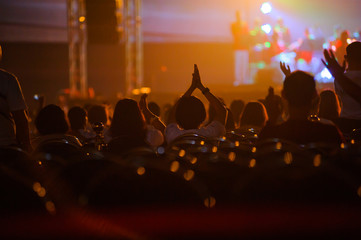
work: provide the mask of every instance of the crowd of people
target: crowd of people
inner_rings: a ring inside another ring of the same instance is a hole
[[[260,181],[248,178],[238,179],[245,176],[243,169],[251,169],[258,165],[268,166],[278,162],[272,158],[280,158],[287,166],[297,159],[297,153],[310,153],[311,163],[309,168],[319,166],[321,159],[329,157],[337,166],[342,154],[355,159],[354,166],[358,166],[361,154],[350,151],[343,152],[348,145],[357,145],[361,135],[361,42],[353,42],[346,47],[345,64],[339,64],[332,51],[324,50],[324,63],[335,78],[335,91],[327,90],[317,93],[314,76],[302,71],[293,71],[281,61],[280,67],[285,76],[281,96],[275,94],[272,87],[264,99],[245,103],[240,99],[234,100],[229,107],[206,86],[195,64],[190,86],[169,110],[162,114],[156,103],[148,103],[145,93],[138,102],[127,97],[118,101],[111,116],[104,105],[73,106],[66,112],[59,106],[51,104],[40,109],[29,127],[26,104],[17,78],[4,70],[0,70],[0,132],[1,158],[0,165],[15,168],[24,164],[25,158],[32,170],[26,170],[26,176],[47,188],[55,206],[65,204],[64,195],[68,195],[59,179],[66,179],[76,203],[108,206],[135,203],[147,204],[152,201],[161,203],[166,198],[170,204],[190,201],[192,192],[186,185],[193,181],[193,188],[199,179],[207,188],[207,194],[195,187],[203,197],[202,202],[206,207],[213,207],[216,199],[226,199],[230,202],[242,199],[258,199],[251,187],[235,192],[234,185],[230,186],[237,178],[240,185],[253,184]],[[355,189],[343,187],[339,194],[351,198],[361,196],[359,177],[355,178]],[[204,103],[192,93],[199,90],[209,103],[208,114]],[[17,178],[1,167],[1,176],[18,182]],[[137,182],[135,176],[146,175],[148,170],[153,172],[149,179]],[[263,176],[268,187],[274,184],[281,189],[284,183],[271,181]],[[278,199],[285,195],[264,194],[261,199]],[[299,184],[305,184],[308,175],[300,175]],[[42,187],[32,186],[33,190],[40,196]],[[360,175],[357,167],[350,169],[350,174]],[[186,184],[170,177],[169,173],[181,178]],[[47,202],[46,209],[51,212],[55,207]],[[96,196],[90,201],[89,187]],[[142,185],[143,194],[133,190]],[[9,209],[2,200],[2,211]],[[325,189],[318,194],[330,196]],[[304,170],[304,166],[300,163],[295,168]],[[313,198],[315,193],[300,198]],[[19,189],[11,188],[10,195]],[[213,169],[209,166],[215,163],[219,164]],[[151,191],[143,185],[152,185]],[[85,193],[89,194],[87,199],[83,199]],[[182,192],[177,195],[174,188]],[[162,170],[168,174],[163,177]],[[134,176],[128,172],[134,170]]]

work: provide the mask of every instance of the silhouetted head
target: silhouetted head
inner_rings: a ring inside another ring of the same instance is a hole
[[[155,102],[149,102],[148,105],[149,110],[154,114],[159,117],[160,115],[160,109],[159,105]]]
[[[320,93],[319,111],[318,116],[326,119],[333,120],[339,117],[340,111],[340,105],[337,96],[334,91],[329,90],[325,90]]]
[[[77,106],[73,107],[68,111],[68,118],[70,125],[71,129],[74,130],[84,129],[86,125],[87,119],[87,114],[84,108]]]
[[[144,139],[146,132],[146,125],[144,117],[136,101],[131,99],[123,99],[119,100],[115,107],[113,118],[110,128],[110,130],[112,137],[127,136]]]
[[[206,111],[204,106],[201,100],[196,97],[192,96],[188,96],[190,97],[183,97],[178,100],[177,106],[175,112],[176,121],[179,126],[184,129],[198,129],[206,117]]]
[[[240,127],[248,125],[251,125],[260,127],[264,127],[268,119],[268,116],[265,108],[263,104],[257,101],[252,101],[254,102],[248,102],[245,106],[242,114],[240,118]]]
[[[35,120],[35,124],[38,131],[41,135],[58,134],[65,134],[68,130],[68,124],[66,120],[64,111],[58,106],[54,105],[55,104],[51,104],[41,109]]]
[[[297,107],[295,108],[307,107],[311,108],[312,102],[317,95],[316,87],[314,77],[307,73],[302,71],[294,71],[290,76],[286,77],[283,86],[282,95],[287,101],[290,107]]]
[[[104,106],[100,105],[95,105],[91,107],[90,108],[88,112],[88,119],[91,124],[92,124],[96,123],[101,122],[105,125],[107,124],[108,119],[106,110]]]
[[[349,67],[355,65],[360,66],[361,64],[361,42],[357,41],[348,45],[346,49],[347,54],[345,57],[349,65]]]

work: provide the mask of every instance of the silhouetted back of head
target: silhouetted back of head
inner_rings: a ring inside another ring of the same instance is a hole
[[[356,41],[347,46],[346,50],[347,54],[347,58],[348,62],[354,62],[360,64],[361,64],[361,42]]]
[[[86,125],[87,118],[87,114],[85,110],[81,107],[77,106],[73,107],[68,111],[68,118],[70,123],[71,129],[75,130],[84,129],[84,128]]]
[[[97,123],[98,122],[102,122],[104,125],[107,124],[107,115],[105,107],[101,105],[95,105],[91,107],[88,112],[88,119],[91,124]]]
[[[65,134],[68,130],[68,124],[65,118],[65,116],[64,112],[60,107],[53,104],[51,104],[41,109],[35,120],[35,124],[38,131],[41,135],[58,134]]]
[[[290,106],[295,107],[310,107],[314,98],[317,96],[315,81],[313,77],[309,74],[305,72],[301,71],[294,71],[290,76],[286,77],[283,86],[283,95],[288,102]]]
[[[340,111],[340,107],[339,102],[337,96],[334,91],[328,90],[326,90],[322,92],[321,91],[320,96],[319,111],[318,116],[326,119],[333,120],[339,117]]]
[[[180,98],[177,104],[175,115],[177,124],[182,128],[185,129],[198,129],[206,117],[206,111],[204,105],[201,100],[196,97],[192,96],[188,96],[190,97],[184,97]]]
[[[161,112],[159,105],[155,102],[149,102],[148,105],[149,110],[154,114],[159,117],[160,115],[160,110]]]
[[[138,104],[135,100],[129,99],[123,99],[119,100],[115,107],[113,118],[110,128],[110,130],[112,137],[127,136],[131,137],[144,139],[146,132],[146,125],[144,117],[140,110]]]
[[[240,118],[240,127],[248,125],[258,126],[259,127],[263,127],[268,119],[268,116],[265,108],[263,104],[259,102],[253,101],[255,102],[248,102],[244,108],[243,112]]]

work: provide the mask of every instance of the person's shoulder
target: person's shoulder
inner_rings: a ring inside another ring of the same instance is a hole
[[[0,79],[15,80],[17,79],[15,75],[12,73],[0,68]]]

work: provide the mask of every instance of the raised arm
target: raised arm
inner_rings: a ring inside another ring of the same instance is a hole
[[[227,116],[227,110],[226,108],[221,101],[210,92],[209,88],[204,87],[203,83],[202,83],[197,65],[195,63],[194,68],[193,81],[197,87],[204,95],[209,102],[209,104],[213,106],[216,112],[216,115],[214,119],[225,125],[226,120]]]
[[[340,65],[336,59],[332,51],[332,50],[327,51],[325,48],[324,53],[325,60],[322,59],[323,64],[326,66],[335,79],[335,83],[336,82],[341,86],[343,90],[361,105],[361,87],[359,86],[350,79],[344,75],[345,69],[345,63],[344,61],[343,66]]]
[[[148,123],[153,126],[157,129],[161,131],[163,134],[165,127],[164,123],[160,120],[160,118],[151,112],[148,107],[147,100],[147,94],[143,94],[141,97],[139,104],[139,106],[145,117]]]
[[[287,76],[291,75],[291,71],[289,65],[285,65],[287,64],[283,62],[280,62],[280,68],[283,73],[284,73],[285,77],[289,77]]]

